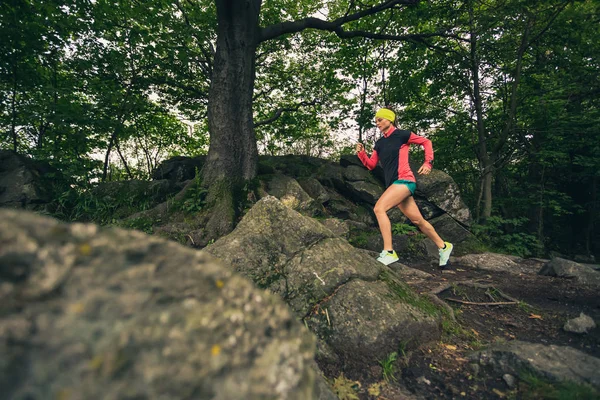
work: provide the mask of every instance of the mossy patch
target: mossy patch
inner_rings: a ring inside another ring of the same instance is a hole
[[[440,317],[447,314],[447,312],[434,304],[428,299],[426,297],[420,296],[404,283],[392,274],[390,270],[384,269],[379,275],[379,279],[387,284],[394,297],[422,311],[426,314],[435,317]]]
[[[519,390],[523,399],[528,400],[540,399],[563,400],[585,400],[600,399],[600,393],[592,387],[588,385],[567,381],[552,382],[529,371],[522,371],[518,374],[521,381],[519,385]]]

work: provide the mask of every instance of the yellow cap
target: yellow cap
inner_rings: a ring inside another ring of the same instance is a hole
[[[382,108],[383,109],[379,109],[376,114],[376,118],[383,118],[388,120],[392,122],[394,122],[396,116],[394,112],[388,109]]]

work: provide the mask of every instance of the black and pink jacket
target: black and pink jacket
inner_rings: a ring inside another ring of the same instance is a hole
[[[430,140],[406,130],[400,130],[392,126],[376,143],[372,154],[370,158],[364,150],[358,154],[359,160],[370,170],[374,169],[379,160],[384,171],[385,183],[387,188],[397,180],[405,180],[415,182],[415,178],[409,164],[409,150],[410,144],[417,144],[423,146],[425,153],[425,162],[431,168],[434,157],[432,145]]]

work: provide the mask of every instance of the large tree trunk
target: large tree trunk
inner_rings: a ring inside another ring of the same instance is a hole
[[[261,0],[216,0],[218,25],[216,49],[209,93],[208,118],[210,137],[210,146],[206,163],[202,172],[203,185],[208,187],[209,191],[207,201],[212,213],[206,226],[207,234],[213,237],[219,237],[228,233],[233,229],[238,210],[244,183],[256,177],[258,153],[253,124],[252,103],[255,75],[255,53],[258,42],[258,25]]]

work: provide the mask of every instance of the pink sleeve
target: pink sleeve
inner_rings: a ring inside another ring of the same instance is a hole
[[[376,166],[379,159],[378,156],[377,152],[374,150],[370,158],[369,158],[367,154],[364,150],[360,152],[359,151],[358,156],[361,161],[369,170],[373,170]]]
[[[430,140],[424,137],[415,134],[411,132],[408,142],[410,144],[417,144],[423,146],[425,154],[425,163],[429,164],[431,168],[434,157],[433,148]]]

